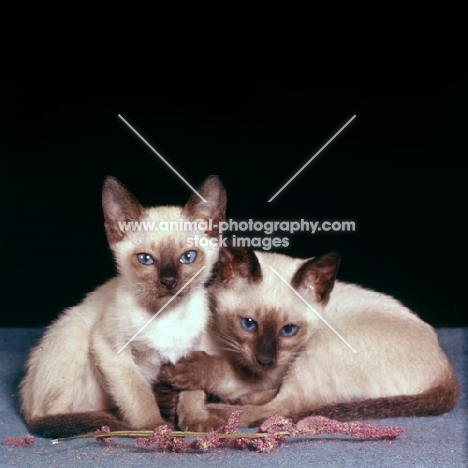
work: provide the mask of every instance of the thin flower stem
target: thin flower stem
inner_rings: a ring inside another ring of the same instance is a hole
[[[91,438],[114,437],[124,437],[128,438],[149,437],[153,435],[155,431],[146,430],[142,431],[115,431],[96,434],[97,433],[90,433],[79,435],[63,438],[53,439],[51,444],[56,444],[76,439]],[[264,438],[270,434],[264,433],[242,433],[226,434],[220,433],[216,435],[221,439],[235,439],[242,438],[249,439]],[[172,431],[170,437],[188,437],[207,436],[208,432],[177,431]],[[289,431],[280,431],[275,433],[275,436],[287,436],[292,435]],[[310,432],[313,433],[312,429]]]

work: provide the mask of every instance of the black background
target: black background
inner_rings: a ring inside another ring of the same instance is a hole
[[[397,297],[434,326],[466,326],[466,240],[467,176],[465,167],[467,82],[459,58],[449,60],[437,39],[428,45],[426,40],[401,47],[407,54],[393,52],[393,43],[375,51],[342,42],[347,60],[337,59],[333,69],[317,57],[317,41],[292,49],[283,42],[284,29],[275,44],[230,44],[241,55],[248,52],[250,63],[223,61],[222,72],[200,75],[199,50],[195,44],[184,56],[182,73],[162,65],[156,52],[135,70],[121,56],[117,67],[112,65],[105,47],[130,54],[133,50],[107,45],[99,49],[110,75],[98,77],[89,63],[84,72],[75,60],[77,46],[67,54],[75,54],[65,70],[59,57],[50,81],[40,74],[48,65],[34,66],[27,61],[27,72],[10,78],[3,87],[0,136],[1,296],[1,326],[45,326],[65,308],[77,304],[84,295],[114,275],[115,269],[104,233],[101,206],[101,186],[106,175],[113,175],[123,182],[144,205],[184,204],[192,191],[117,117],[120,113],[195,187],[210,174],[218,174],[228,193],[227,217],[239,220],[355,220],[357,232],[290,235],[290,247],[276,251],[307,258],[333,249],[343,256],[338,279],[361,284]],[[271,203],[266,202],[355,114],[357,118]],[[266,58],[270,61],[261,74],[254,74],[252,64]],[[211,53],[211,66],[230,54]],[[434,52],[444,52],[444,63],[433,61]],[[142,70],[152,61],[159,66],[151,72]],[[288,58],[288,64],[277,61],[277,51]],[[46,54],[37,47],[39,60],[46,60]],[[165,41],[165,56],[174,54]]]

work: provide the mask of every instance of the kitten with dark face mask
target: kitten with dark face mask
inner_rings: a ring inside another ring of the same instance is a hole
[[[335,280],[340,260],[338,254],[332,253],[306,260],[273,253],[254,252],[239,248],[226,248],[220,254],[218,281],[212,286],[213,326],[210,330],[212,342],[175,365],[163,367],[161,379],[181,391],[177,411],[179,428],[205,431],[222,425],[233,410],[242,409],[241,426],[253,426],[273,415],[279,414],[296,420],[307,415],[321,415],[341,420],[439,414],[450,410],[456,403],[459,392],[458,383],[452,367],[440,346],[434,329],[395,299],[387,295]],[[205,393],[218,396],[224,403],[206,403]]]
[[[152,429],[166,422],[162,419],[152,388],[161,364],[176,361],[198,347],[209,318],[209,308],[205,285],[211,277],[218,258],[217,242],[207,242],[218,235],[215,225],[224,219],[226,203],[225,191],[217,177],[211,175],[197,191],[206,201],[194,193],[184,207],[168,206],[144,208],[122,184],[112,177],[105,179],[102,197],[106,234],[118,268],[118,275],[88,295],[81,304],[64,311],[47,330],[37,346],[31,351],[20,387],[21,409],[30,430],[48,437],[72,435],[95,430],[106,424],[112,429]],[[196,237],[207,240],[196,248],[187,248],[188,239]],[[181,221],[190,225],[188,230],[161,229]],[[146,223],[147,229],[141,228],[123,228],[124,223]],[[201,220],[212,223],[210,228],[201,230]]]

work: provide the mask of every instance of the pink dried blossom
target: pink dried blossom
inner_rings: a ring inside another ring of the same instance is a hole
[[[168,442],[166,445],[166,449],[167,449],[172,452],[182,452],[186,451],[191,448],[190,447],[191,444],[185,441],[184,438],[178,437],[172,437]]]
[[[222,441],[222,445],[230,446],[231,447],[237,449],[243,450],[249,447],[252,443],[252,439],[240,437],[239,438],[231,439],[226,440]]]
[[[397,437],[405,431],[400,426],[382,427],[374,424],[363,422],[340,422],[320,416],[311,416],[303,419],[297,423],[297,428],[302,434],[311,433],[316,435],[323,434],[334,434],[339,433],[358,438],[373,439],[392,439]]]
[[[28,434],[27,436],[23,438],[17,437],[10,437],[6,438],[3,440],[3,444],[9,446],[28,447],[32,446],[35,442],[35,441],[34,437]]]
[[[197,450],[201,450],[205,451],[210,449],[220,447],[220,439],[217,431],[211,431],[205,436],[197,436],[196,440],[191,444],[190,443],[190,448]]]
[[[152,435],[148,437],[140,437],[136,439],[135,443],[139,446],[143,446],[143,445],[148,447],[154,444],[158,450],[159,449],[170,448],[174,446],[172,439],[172,430],[167,425],[157,426]]]
[[[183,439],[185,438],[175,437],[172,436],[172,430],[166,425],[157,427],[151,436],[145,437],[140,437],[136,438],[135,443],[138,446],[142,446],[149,447],[154,445],[156,450],[160,450],[165,449],[174,452],[185,451],[190,448],[190,444]]]
[[[242,410],[238,410],[232,412],[225,424],[218,429],[217,430],[218,433],[232,434],[236,433],[237,430],[239,425],[240,418],[242,414]]]
[[[272,433],[276,433],[282,431],[286,431],[292,434],[297,430],[295,426],[290,418],[286,418],[280,415],[274,415],[263,422],[259,427],[257,432],[261,433],[263,432]]]
[[[100,436],[102,437],[96,437],[99,442],[107,446],[108,446],[113,442],[113,438],[111,437],[104,437]],[[111,432],[109,426],[102,426],[100,430],[96,430],[95,433],[97,435]]]
[[[150,437],[139,437],[135,439],[135,445],[138,446],[142,446],[149,447],[154,444],[154,440],[153,436],[148,436]]]
[[[256,449],[257,452],[262,453],[268,453],[274,450],[278,446],[279,442],[278,437],[273,434],[266,434],[264,438],[252,439],[251,446]]]

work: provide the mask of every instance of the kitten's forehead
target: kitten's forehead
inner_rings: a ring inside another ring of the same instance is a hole
[[[121,258],[126,255],[134,253],[135,249],[143,252],[152,253],[168,251],[173,251],[175,255],[186,250],[202,250],[209,256],[208,263],[209,265],[216,260],[218,249],[216,243],[189,244],[189,240],[201,239],[202,237],[206,237],[204,231],[196,229],[192,229],[193,223],[183,213],[182,207],[176,206],[159,206],[145,209],[143,214],[139,221],[135,222],[140,227],[127,229],[125,239],[115,246],[115,250]]]
[[[186,239],[195,237],[197,235],[200,237],[204,235],[203,231],[191,229],[193,223],[184,215],[182,207],[176,206],[157,206],[159,207],[146,208],[144,213],[139,221],[141,229],[129,232],[127,236],[129,240],[137,241],[139,240],[148,242],[154,244],[155,248],[164,244],[166,240],[172,243],[178,239],[182,242],[186,243]]]
[[[290,287],[293,276],[305,260],[292,258],[281,254],[260,252],[255,252],[261,266],[262,276],[261,280],[248,284],[242,284],[237,287],[223,289],[220,307],[240,312],[244,311],[246,315],[260,313],[267,310],[274,311],[281,310],[281,314],[295,314],[298,319],[307,319],[311,312],[307,307]]]
[[[145,221],[157,220],[160,221],[164,220],[169,221],[179,221],[179,219],[185,219],[182,215],[182,207],[178,206],[158,206],[154,207],[146,208],[142,220]]]

